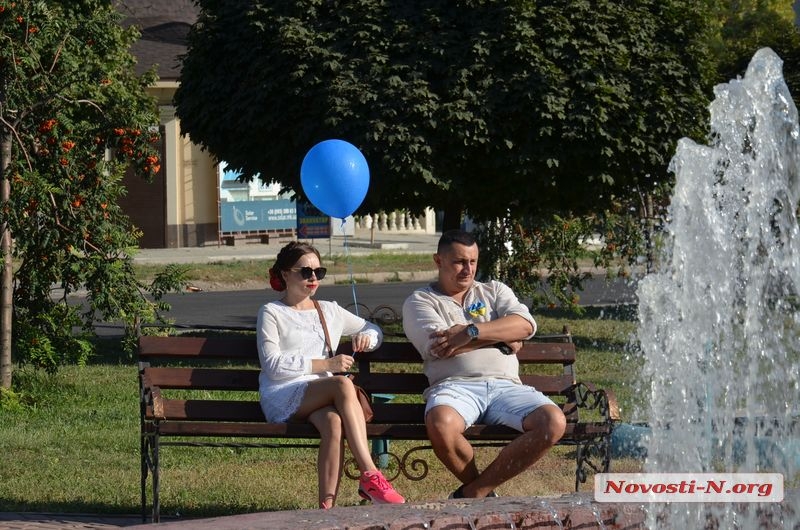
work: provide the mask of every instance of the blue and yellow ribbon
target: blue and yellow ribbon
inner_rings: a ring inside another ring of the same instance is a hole
[[[477,301],[470,305],[467,309],[468,313],[474,318],[486,315],[487,309],[485,304],[481,301]]]

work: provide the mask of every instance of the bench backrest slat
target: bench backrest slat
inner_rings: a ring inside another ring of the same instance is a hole
[[[378,372],[368,373],[361,372],[356,374],[355,383],[361,386],[369,392],[374,393],[413,394],[421,394],[428,385],[427,377],[421,373],[382,373]]]
[[[177,359],[227,359],[257,362],[257,346],[253,337],[168,337],[144,336],[139,339],[139,359],[145,361],[151,359],[168,358]],[[521,363],[541,363],[570,364],[575,362],[575,344],[570,342],[558,343],[545,343],[527,342],[517,355]],[[378,351],[355,355],[357,359],[362,355],[372,362],[401,363],[420,362],[420,355],[406,342],[384,342]],[[337,353],[353,354],[350,342],[343,342],[337,349]]]
[[[257,391],[259,371],[255,369],[224,369],[202,368],[166,367],[145,367],[144,372],[149,379],[149,384],[157,386],[163,389],[184,389],[234,391]]]
[[[258,362],[256,341],[253,336],[231,337],[172,337],[142,336],[139,340],[139,357],[141,361],[148,361],[152,359],[167,358],[175,360],[186,359],[187,361],[201,359],[226,359],[245,361]]]
[[[417,363],[421,362],[421,358],[417,352],[413,347],[409,348],[409,342],[383,342],[379,349],[372,352],[356,353],[355,358],[357,361],[363,359],[370,362],[380,362],[393,364],[408,363]],[[349,342],[342,342],[337,349],[337,354],[343,354],[352,355],[352,344]]]
[[[525,343],[520,351],[516,354],[520,364],[574,364],[576,357],[576,351],[574,343]]]
[[[571,364],[575,362],[576,352],[574,343],[543,343],[529,342],[524,344],[522,349],[516,354],[521,364]],[[414,363],[421,362],[421,358],[414,348],[409,348],[409,342],[384,342],[378,351],[355,355],[356,361],[362,358],[370,362],[399,363]],[[337,353],[346,354],[352,354],[352,347],[350,342],[343,342],[337,349]]]
[[[383,403],[373,403],[373,408],[374,416],[373,423],[419,423],[423,420],[425,407],[424,403],[395,403],[391,404]]]
[[[368,374],[358,373],[355,382],[369,392],[378,393],[407,394],[421,394],[428,386],[427,377],[421,373],[387,373],[373,372]],[[525,383],[548,395],[563,395],[573,388],[575,381],[571,375],[556,375],[552,376],[534,375],[522,375],[521,380]]]
[[[574,385],[574,378],[570,375],[557,375],[553,376],[531,375],[522,375],[520,378],[522,382],[537,389],[548,396],[563,395],[570,391]]]
[[[195,400],[169,399],[164,401],[163,415],[167,421],[187,421],[191,420],[216,421],[265,422],[265,418],[258,401],[240,401],[235,402],[223,400]]]

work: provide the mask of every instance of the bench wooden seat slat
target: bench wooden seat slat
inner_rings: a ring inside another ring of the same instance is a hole
[[[152,472],[153,505],[152,521],[159,521],[160,448],[164,445],[236,446],[236,438],[265,440],[246,444],[242,447],[312,447],[319,436],[314,426],[306,422],[270,423],[265,421],[258,399],[259,363],[254,335],[218,337],[141,337],[139,343],[142,517],[146,520],[148,474]],[[577,382],[575,374],[576,350],[568,334],[545,342],[526,342],[517,355],[522,370],[521,381],[549,395],[562,407],[567,417],[567,431],[559,443],[576,447],[576,487],[586,480],[586,469],[608,471],[610,459],[609,441],[614,421],[618,418],[618,408],[613,393]],[[419,354],[409,342],[384,342],[376,352],[354,354],[357,367],[355,381],[373,396],[374,420],[367,425],[368,438],[373,439],[419,441],[403,455],[394,455],[395,461],[403,463],[410,452],[429,447],[424,421],[424,406],[421,395],[428,385]],[[520,433],[508,427],[477,424],[469,427],[464,435],[475,444],[500,446],[518,437]],[[402,464],[398,472],[411,480],[420,480],[425,476],[415,476]],[[350,342],[344,342],[337,348],[337,353],[352,353]],[[591,421],[584,418],[587,408],[594,411]]]
[[[314,426],[308,423],[271,423],[261,422],[189,421],[171,422],[167,421],[162,424],[159,435],[164,436],[217,437],[233,437],[250,438],[254,437],[273,438],[305,438],[314,439],[319,437],[318,432]]]

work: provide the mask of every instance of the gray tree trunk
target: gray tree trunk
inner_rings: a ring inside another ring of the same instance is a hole
[[[10,390],[12,381],[12,327],[13,305],[13,272],[12,263],[11,234],[7,224],[3,223],[0,227],[0,254],[3,264],[0,276],[0,387]],[[7,170],[10,164],[12,139],[7,125],[0,123],[0,204],[6,204],[10,198],[10,181],[7,174]],[[3,101],[0,99],[0,111],[3,107]]]

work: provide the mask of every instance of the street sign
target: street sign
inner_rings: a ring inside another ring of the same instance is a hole
[[[296,204],[297,222],[297,229],[298,239],[306,239],[327,238],[331,238],[331,218],[323,213],[310,203],[298,201]]]

